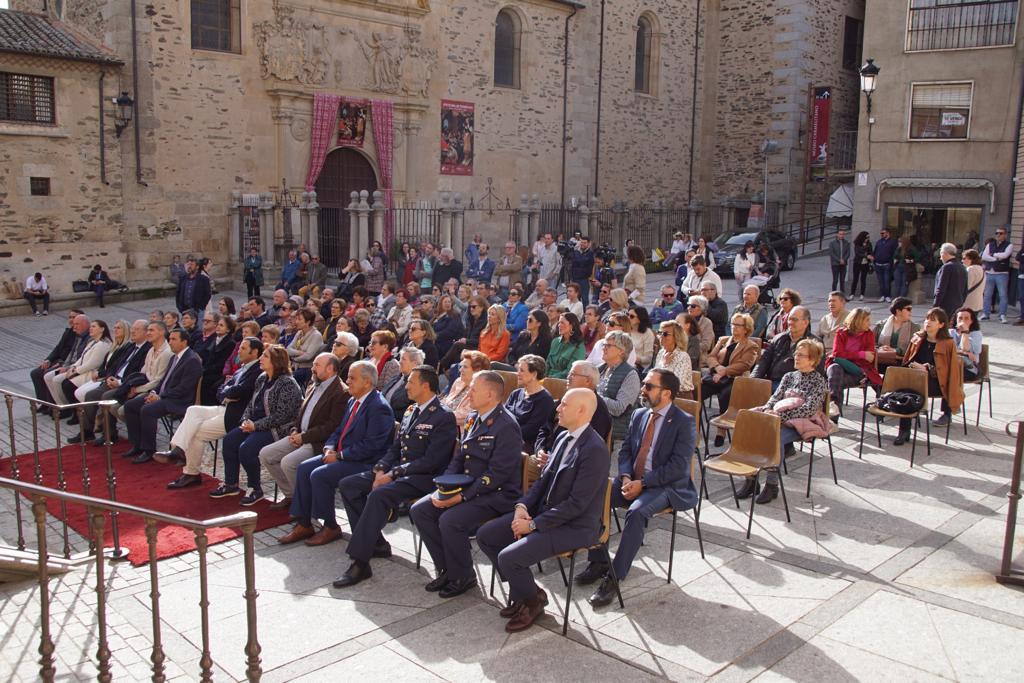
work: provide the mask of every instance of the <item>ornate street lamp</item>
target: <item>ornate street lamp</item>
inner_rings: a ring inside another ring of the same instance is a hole
[[[134,101],[128,92],[124,91],[112,101],[117,107],[117,111],[115,115],[115,133],[118,138],[131,122],[133,117],[134,107]]]
[[[861,90],[866,95],[867,113],[869,118],[871,113],[871,98],[876,89],[877,80],[880,69],[874,62],[874,60],[869,58],[859,70],[861,83]]]

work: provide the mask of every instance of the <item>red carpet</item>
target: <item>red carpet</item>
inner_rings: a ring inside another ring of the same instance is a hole
[[[180,475],[181,467],[153,462],[137,466],[119,456],[131,447],[122,440],[113,447],[113,465],[117,480],[116,495],[118,502],[199,521],[246,511],[258,512],[257,530],[263,530],[287,523],[289,516],[287,510],[270,510],[268,499],[248,508],[239,505],[239,496],[212,500],[207,493],[218,485],[216,480],[204,474],[202,484],[181,490],[168,490],[165,485]],[[149,560],[143,517],[121,514],[118,518],[121,546],[129,550],[129,561],[136,566],[147,564]],[[157,541],[157,558],[164,559],[195,550],[194,532],[178,526],[159,525]],[[86,449],[90,480],[90,496],[107,499],[105,448],[90,446]],[[83,493],[81,447],[68,446],[61,449],[68,492]],[[56,449],[40,452],[43,486],[58,488]],[[83,536],[90,536],[85,507],[71,504],[67,510],[69,526]],[[210,545],[241,537],[238,529],[211,529],[207,533]],[[34,483],[33,455],[19,455],[20,480]],[[48,512],[59,520],[60,502],[52,499],[48,502]],[[5,458],[0,463],[0,474],[10,478],[12,462]],[[34,524],[30,512],[26,514],[26,535],[35,538]],[[109,516],[106,525],[106,546],[113,547]],[[60,548],[50,548],[51,553],[60,552]]]

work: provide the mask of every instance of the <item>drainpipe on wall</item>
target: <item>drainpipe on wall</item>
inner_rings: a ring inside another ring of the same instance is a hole
[[[606,0],[601,0],[601,4],[599,28],[599,57],[597,91],[596,137],[595,150],[594,189],[593,194],[596,198],[599,194],[601,146],[601,129],[603,82],[603,68],[605,16],[605,6]],[[588,196],[586,202],[591,201]]]
[[[98,81],[98,100],[99,110],[98,114],[99,126],[99,144],[100,176],[101,182],[105,185],[109,184],[106,178],[105,160],[106,156],[105,151],[105,128],[104,105],[104,86],[105,72],[101,70]]]
[[[693,198],[693,187],[695,148],[696,116],[697,102],[699,54],[699,45],[701,10],[701,1],[697,0],[696,9],[694,40],[693,73],[693,84],[691,102],[691,125],[690,138],[687,209]]]
[[[140,132],[141,122],[139,114],[139,104],[141,97],[139,90],[138,67],[137,13],[136,0],[131,0],[130,6],[131,16],[131,39],[132,59],[133,101],[134,136],[136,177],[137,183],[143,186],[148,186],[142,177],[140,144],[141,146],[141,136]]]
[[[562,151],[561,186],[560,205],[565,207],[566,183],[567,149],[567,114],[568,78],[569,46],[569,22],[578,13],[578,6],[573,5],[571,13],[566,17],[564,31],[563,81]]]

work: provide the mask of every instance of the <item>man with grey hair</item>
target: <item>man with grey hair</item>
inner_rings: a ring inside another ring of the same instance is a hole
[[[773,390],[777,388],[783,376],[794,369],[794,361],[793,356],[798,342],[805,339],[821,340],[810,332],[810,313],[807,307],[800,305],[793,307],[790,311],[788,319],[788,329],[786,333],[776,335],[763,352],[759,361],[752,371],[752,376],[759,379],[771,379]],[[824,376],[824,355],[818,368],[818,372]]]
[[[454,279],[461,282],[461,278],[463,267],[462,263],[455,259],[453,249],[446,247],[440,250],[438,262],[435,265],[431,276],[432,284],[442,288],[449,279]]]
[[[567,389],[588,389],[596,394],[601,377],[595,365],[585,360],[574,361],[566,378]],[[551,423],[541,427],[534,445],[536,454],[530,458],[538,468],[542,468],[546,463],[546,456],[550,451],[561,431],[557,419],[557,415],[553,415]],[[612,421],[605,400],[598,394],[596,408],[590,424],[602,439],[606,439],[611,430]]]
[[[535,283],[533,293],[526,299],[525,303],[531,310],[536,307],[541,306],[543,302],[544,295],[549,286],[548,281],[544,278],[540,278]]]
[[[948,314],[950,321],[955,320],[956,312],[963,304],[967,295],[967,271],[957,256],[957,246],[951,243],[944,243],[940,249],[940,257],[943,263],[936,274],[933,306],[943,309]],[[1002,303],[1005,307],[1005,296]]]
[[[412,404],[407,392],[407,381],[413,369],[425,363],[425,355],[422,350],[410,345],[401,349],[399,357],[400,374],[393,379],[389,384],[382,389],[382,394],[393,410],[396,421],[401,421],[407,408]]]
[[[624,436],[632,412],[640,393],[640,379],[635,367],[627,361],[633,349],[633,345],[629,334],[621,331],[613,331],[606,334],[602,351],[603,363],[598,369],[601,376],[597,389],[598,395],[604,399],[611,417],[613,438],[619,439]]]
[[[509,289],[514,285],[521,283],[522,279],[523,259],[518,255],[515,241],[507,241],[504,246],[503,254],[495,266],[494,274],[496,283],[499,287],[502,297],[506,296]]]
[[[394,438],[394,417],[390,408],[375,388],[378,377],[376,366],[370,361],[358,361],[349,368],[347,382],[351,398],[337,427],[323,445],[323,451],[302,462],[297,469],[290,514],[299,521],[290,533],[279,539],[279,543],[286,544],[304,540],[309,546],[320,546],[341,538],[342,534],[335,516],[335,492],[340,480],[349,475],[368,471],[383,457]],[[324,520],[320,532],[313,532],[313,518]]]
[[[321,353],[315,359],[312,366],[312,380],[307,388],[297,417],[287,436],[262,448],[259,453],[259,460],[277,483],[283,495],[283,499],[272,504],[271,509],[286,508],[290,505],[296,479],[296,473],[300,464],[323,450],[325,440],[340,423],[349,398],[348,394],[338,380],[338,373],[342,363],[334,354]]]

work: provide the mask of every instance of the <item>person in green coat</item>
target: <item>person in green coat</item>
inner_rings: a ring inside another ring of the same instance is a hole
[[[262,268],[263,264],[256,247],[252,247],[244,263],[244,281],[247,287],[247,298],[260,297],[260,287],[264,284]]]
[[[550,351],[547,358],[547,376],[562,379],[566,379],[573,362],[586,359],[586,351],[579,319],[575,314],[567,312],[560,316],[557,329],[559,335],[552,340]]]

